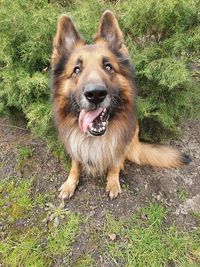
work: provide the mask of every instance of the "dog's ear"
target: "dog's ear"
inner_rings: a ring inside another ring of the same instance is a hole
[[[84,43],[84,41],[80,36],[71,18],[65,15],[63,15],[59,18],[57,26],[57,31],[53,41],[53,52],[52,59],[53,63],[57,63],[53,61],[58,61],[58,59],[64,55],[68,55],[72,52],[75,47],[76,46],[85,44]]]
[[[94,36],[94,41],[97,42],[97,41],[102,39],[106,41],[108,43],[109,47],[115,50],[119,50],[122,46],[123,42],[123,35],[121,30],[118,24],[117,20],[111,11],[108,10],[103,13],[103,14],[100,21],[99,27],[97,32]]]

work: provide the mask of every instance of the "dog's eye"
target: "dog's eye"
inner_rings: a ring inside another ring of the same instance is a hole
[[[76,66],[73,71],[74,74],[78,75],[81,71],[80,67],[78,66]]]
[[[104,67],[107,72],[111,72],[113,69],[112,65],[109,63],[105,63]]]

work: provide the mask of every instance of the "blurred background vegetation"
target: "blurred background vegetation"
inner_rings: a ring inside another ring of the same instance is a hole
[[[28,127],[39,136],[46,138],[51,145],[55,144],[55,132],[52,121],[50,97],[50,60],[53,36],[54,36],[58,17],[63,13],[70,15],[82,34],[88,42],[92,42],[92,36],[96,30],[99,19],[103,11],[109,9],[114,12],[124,33],[126,42],[136,70],[138,94],[137,105],[142,137],[154,140],[160,140],[174,138],[180,135],[180,122],[187,118],[198,118],[200,111],[200,91],[199,87],[200,75],[200,2],[196,0],[150,0],[100,1],[90,0],[86,1],[74,0],[56,0],[52,1],[42,0],[1,0],[0,19],[0,114],[10,114],[14,117],[18,114],[23,114],[27,120]]]

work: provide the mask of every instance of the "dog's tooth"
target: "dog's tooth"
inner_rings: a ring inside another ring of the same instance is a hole
[[[105,109],[104,107],[103,112],[106,112],[106,108]]]
[[[105,126],[106,124],[106,122],[102,122],[102,125]],[[105,128],[105,127],[104,126],[104,128]]]

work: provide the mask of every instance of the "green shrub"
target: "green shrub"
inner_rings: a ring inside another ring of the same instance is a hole
[[[143,130],[142,135],[147,138],[160,139],[172,137],[180,133],[179,127],[181,120],[192,115],[198,116],[199,112],[198,103],[200,99],[200,95],[197,82],[193,79],[193,75],[191,67],[191,61],[199,68],[200,32],[200,17],[198,11],[200,7],[199,1],[193,0],[166,0],[157,1],[153,0],[141,1],[137,0],[133,1],[129,0],[127,1],[119,1],[116,6],[121,26],[126,36],[127,43],[137,72],[137,80],[139,97],[138,100],[138,116]]]
[[[38,135],[55,141],[55,133],[52,121],[50,98],[50,61],[52,40],[55,33],[57,20],[60,14],[67,13],[72,17],[81,33],[87,40],[91,41],[101,15],[104,10],[109,8],[114,12],[125,35],[125,39],[135,66],[137,75],[138,99],[138,116],[142,126],[142,136],[155,139],[173,136],[178,133],[181,120],[192,115],[195,117],[198,112],[199,94],[197,82],[193,76],[193,70],[191,66],[195,66],[195,70],[199,70],[199,63],[198,59],[200,38],[199,12],[200,5],[198,0],[163,0],[159,1],[151,0],[141,1],[137,0],[117,1],[97,1],[93,0],[85,1],[76,0],[72,1],[18,0],[14,1],[8,0],[2,0],[0,14],[0,81],[1,85],[0,94],[0,112],[6,112],[14,108],[26,116],[29,127]],[[199,80],[199,72],[194,75]]]

